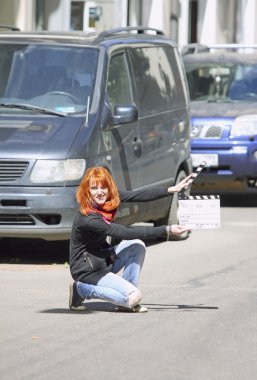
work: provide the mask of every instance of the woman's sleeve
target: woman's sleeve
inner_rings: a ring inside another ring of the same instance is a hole
[[[164,188],[156,187],[157,188],[153,188],[142,190],[135,190],[127,191],[119,190],[120,198],[122,202],[142,202],[151,201],[166,197],[171,195],[168,192],[168,188]]]
[[[166,226],[152,227],[154,226],[124,226],[119,224],[106,222],[99,215],[93,215],[88,218],[87,225],[87,229],[91,230],[91,231],[115,238],[115,239],[126,240],[134,239],[139,238],[143,239],[161,237],[166,236]]]

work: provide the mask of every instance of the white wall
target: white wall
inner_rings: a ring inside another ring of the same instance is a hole
[[[197,26],[198,42],[203,43],[220,43],[231,42],[236,39],[236,42],[247,43],[257,43],[257,0],[198,0],[198,19]],[[165,34],[170,37],[177,39],[180,48],[188,43],[189,18],[189,8],[190,0],[130,0],[130,25],[144,25],[164,30]],[[35,30],[36,14],[35,10],[36,0],[0,0],[0,24],[16,26],[25,31]],[[109,28],[126,26],[127,22],[127,12],[128,0],[85,0],[85,5],[90,1],[103,8],[103,13],[96,25],[96,31],[101,31]],[[71,0],[44,0],[46,25],[48,30],[65,31],[70,30],[70,8]],[[178,18],[178,34],[176,31],[176,19],[171,26],[171,14]]]
[[[178,28],[178,44],[180,48],[188,44],[189,20],[189,0],[180,0],[180,10]]]
[[[216,41],[217,27],[218,23],[217,16],[217,0],[212,0],[210,1],[206,0],[202,0],[198,2],[199,6],[199,19],[197,31],[198,37],[198,42],[204,44],[214,44]]]
[[[257,1],[255,0],[246,0],[242,2],[241,13],[241,19],[240,34],[238,34],[238,42],[249,44],[252,44],[257,42],[257,25],[256,21],[257,15]]]
[[[34,15],[35,9],[34,10],[35,2],[32,0],[0,0],[0,25],[5,25],[14,26],[19,28],[23,31],[27,31],[35,29],[35,19]]]
[[[70,0],[45,0],[45,16],[48,15],[46,18],[48,20],[47,25],[47,29],[53,31],[68,31],[70,28]]]

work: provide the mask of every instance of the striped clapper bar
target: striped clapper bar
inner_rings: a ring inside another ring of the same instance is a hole
[[[178,214],[179,224],[191,229],[216,229],[220,228],[220,199],[219,195],[187,195],[185,190],[185,192],[179,193],[179,203]],[[204,161],[200,165],[193,174],[191,184],[198,174],[199,174],[206,164]]]

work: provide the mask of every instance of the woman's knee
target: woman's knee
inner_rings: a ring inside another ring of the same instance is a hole
[[[142,240],[138,239],[133,239],[135,240],[131,240],[131,245],[136,244],[140,247],[143,247],[144,252],[146,249],[145,244]]]
[[[137,290],[133,292],[129,295],[128,304],[129,302],[129,307],[132,307],[136,305],[141,301],[142,297],[142,293],[137,289]]]
[[[135,252],[137,256],[140,256],[143,263],[146,251],[146,248],[144,243],[139,240],[137,241],[135,241],[131,247],[135,248],[134,249],[133,252]]]
[[[139,239],[134,239],[130,240],[124,240],[116,246],[115,250],[118,255],[122,250],[128,249],[132,246],[136,245],[140,247],[142,247],[142,249],[145,249],[145,245],[143,241]]]

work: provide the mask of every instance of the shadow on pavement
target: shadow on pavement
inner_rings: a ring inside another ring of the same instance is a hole
[[[41,309],[40,313],[56,314],[84,314],[96,312],[110,312],[130,314],[139,314],[137,313],[133,313],[129,311],[123,310],[117,310],[117,306],[107,302],[102,301],[94,302],[89,301],[85,303],[87,309],[83,311],[73,311],[68,308],[58,308],[42,310]],[[201,304],[191,305],[177,304],[179,305],[169,304],[143,304],[141,305],[147,307],[149,311],[155,311],[153,312],[159,311],[161,312],[178,310],[187,311],[212,310],[216,310],[220,309],[216,306],[210,306]]]
[[[256,194],[244,195],[221,195],[220,197],[220,201],[221,207],[257,207],[257,188],[256,190]]]
[[[41,240],[17,239],[5,238],[0,240],[0,264],[43,264],[63,264],[69,261],[69,241],[59,241],[49,242]],[[159,241],[155,239],[150,240],[146,241],[145,240],[146,246],[160,244],[164,241]]]
[[[218,310],[218,307],[216,306],[207,306],[202,304],[192,305],[183,305],[185,304],[179,305],[181,304],[176,305],[172,304],[173,305],[167,304],[146,304],[143,306],[145,306],[150,310],[160,311],[171,310],[169,309],[176,310],[192,311],[201,310]]]
[[[5,238],[0,240],[0,263],[21,264],[47,264],[58,263],[62,264],[68,261],[69,251],[69,241],[57,241],[47,242],[42,240],[26,239],[19,239]]]

